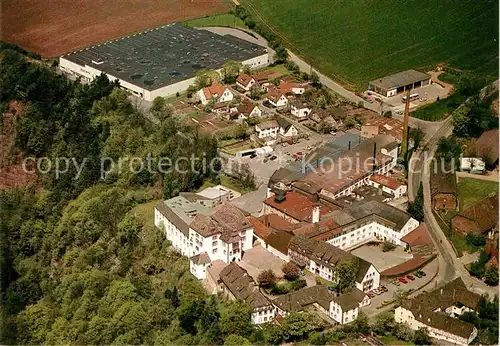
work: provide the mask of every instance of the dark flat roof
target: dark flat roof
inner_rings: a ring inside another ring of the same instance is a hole
[[[88,65],[113,76],[148,90],[153,90],[194,77],[197,71],[201,69],[220,69],[226,60],[244,61],[267,53],[266,49],[260,46],[230,35],[223,36],[204,30],[200,30],[184,26],[183,24],[175,23],[92,46],[64,55],[65,59],[81,65]]]
[[[428,74],[414,70],[407,70],[395,74],[374,80],[369,83],[372,85],[387,90],[410,84],[431,78]]]

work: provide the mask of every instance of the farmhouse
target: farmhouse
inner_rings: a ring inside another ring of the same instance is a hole
[[[413,70],[408,70],[371,81],[369,83],[368,89],[381,95],[388,97],[403,93],[407,90],[410,90],[431,84],[431,78],[428,74]]]
[[[461,345],[467,345],[471,343],[477,335],[477,330],[473,324],[460,320],[458,317],[466,312],[477,312],[479,306],[480,296],[468,290],[461,278],[457,278],[442,287],[426,293],[425,291],[413,298],[404,300],[402,305],[396,308],[394,316],[397,323],[406,323],[411,329],[416,330],[420,328],[427,328],[430,337],[431,337],[451,343]]]
[[[260,117],[262,116],[262,112],[258,105],[253,103],[249,100],[248,99],[244,99],[241,103],[241,104],[237,106],[237,110],[240,119],[246,119],[250,117]]]
[[[467,208],[452,218],[451,223],[452,229],[455,233],[466,236],[468,233],[483,234],[493,229],[498,222],[499,219],[498,214],[498,193],[494,193],[481,200],[475,204]]]
[[[430,185],[432,205],[435,210],[456,210],[458,207],[458,190],[455,173],[443,172],[440,162],[436,163],[437,169],[431,173]]]
[[[224,103],[229,102],[233,100],[234,96],[233,92],[227,87],[222,84],[217,80],[214,80],[210,86],[199,90],[196,94],[203,105],[207,105],[210,102],[220,103]]]
[[[268,51],[262,47],[230,35],[221,36],[206,30],[199,30],[176,23],[138,33],[69,53],[60,57],[59,64],[62,71],[80,77],[85,81],[90,81],[102,73],[106,74],[110,80],[117,80],[122,88],[133,94],[150,101],[159,96],[166,97],[187,90],[190,85],[194,84],[196,72],[202,69],[220,70],[223,64],[228,60],[238,61],[253,68],[262,67],[268,65]]]

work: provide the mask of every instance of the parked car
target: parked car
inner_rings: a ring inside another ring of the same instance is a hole
[[[254,153],[250,155],[251,160],[252,159],[258,156]]]
[[[400,286],[400,282],[397,280],[393,280],[392,283],[397,286]]]
[[[410,274],[409,274],[405,277],[408,279],[413,281],[414,279],[415,281],[415,277]]]
[[[264,158],[263,163],[266,163],[270,160],[268,158]]]
[[[426,273],[422,271],[419,271],[419,272],[423,277],[426,276]]]
[[[412,274],[418,278],[421,278],[423,276],[418,272],[415,272]]]
[[[375,296],[375,294],[370,291],[368,293],[367,291],[367,295],[370,297],[368,298],[374,298]]]
[[[274,160],[278,157],[274,155],[270,157],[270,160]]]
[[[400,277],[398,278],[399,282],[400,282],[404,284],[407,284],[408,282],[404,277]]]

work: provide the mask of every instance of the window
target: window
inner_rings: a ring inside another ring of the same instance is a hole
[[[216,248],[212,250],[212,253],[215,254],[217,253],[218,249]]]
[[[215,247],[217,246],[218,242],[217,241],[213,241],[212,246]]]

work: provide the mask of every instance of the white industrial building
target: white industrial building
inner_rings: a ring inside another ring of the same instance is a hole
[[[194,84],[196,72],[201,69],[220,70],[223,64],[228,60],[238,61],[253,68],[258,68],[268,65],[269,57],[267,49],[263,47],[230,35],[219,35],[206,30],[194,29],[177,23],[152,29],[86,48],[60,56],[59,65],[62,71],[79,77],[88,82],[103,73],[112,81],[117,80],[123,89],[146,100],[151,101],[158,96],[165,97],[186,91],[190,85]]]

